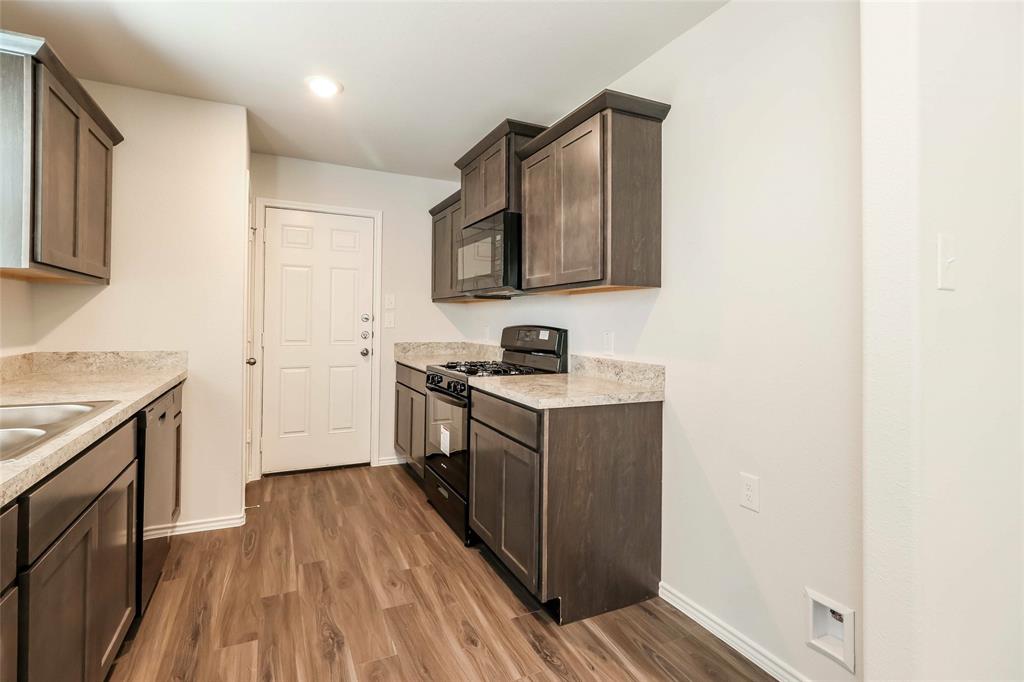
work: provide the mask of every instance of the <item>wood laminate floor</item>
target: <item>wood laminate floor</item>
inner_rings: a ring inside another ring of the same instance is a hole
[[[766,680],[771,678],[659,598],[560,628],[543,612],[522,604],[477,550],[465,548],[432,510],[419,489],[400,466],[344,469],[266,478],[247,488],[248,517],[244,527],[174,537],[163,578],[134,640],[125,645],[111,675],[113,681],[157,682],[167,680],[312,682],[342,680]]]

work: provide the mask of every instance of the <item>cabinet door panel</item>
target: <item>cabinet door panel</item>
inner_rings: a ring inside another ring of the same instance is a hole
[[[479,157],[462,169],[461,180],[462,204],[466,224],[470,224],[484,217],[484,187],[483,172]]]
[[[522,227],[523,288],[528,289],[556,284],[556,238],[559,225],[558,180],[555,153],[556,146],[552,144],[537,152],[522,163],[523,198]]]
[[[100,128],[83,113],[82,119],[79,167],[78,244],[79,261],[76,267],[78,271],[100,277],[109,277],[112,159],[112,144]]]
[[[453,256],[451,212],[447,210],[434,218],[433,223],[432,254],[432,298],[436,300],[451,296],[453,287],[451,285],[452,276]]]
[[[425,415],[425,396],[410,390],[410,458],[415,469],[422,474],[425,463],[425,430],[426,426]]]
[[[470,525],[487,545],[493,549],[499,547],[497,541],[501,536],[502,462],[501,436],[492,430],[474,421],[470,425]]]
[[[18,644],[18,587],[13,587],[5,593],[0,601],[0,682],[17,682]]]
[[[28,621],[21,626],[27,641],[22,650],[27,679],[33,682],[93,682],[96,663],[90,659],[89,612],[95,569],[94,557],[98,546],[97,507],[93,505],[57,540],[29,570],[22,574],[19,589],[27,603],[23,608],[23,616]]]
[[[406,387],[396,383],[395,400],[395,448],[408,458],[411,452],[411,401],[409,397],[411,391]]]
[[[527,587],[536,592],[538,581],[537,567],[539,520],[539,455],[532,451],[506,438],[502,438],[502,529],[500,546],[497,551],[507,566]]]
[[[483,206],[480,217],[481,218],[491,215],[506,208],[507,204],[507,175],[508,171],[507,156],[508,137],[504,137],[481,155],[481,164],[483,175]]]
[[[36,180],[35,261],[76,271],[79,262],[78,241],[78,182],[81,135],[81,112],[79,106],[42,64],[36,64]]]
[[[456,250],[458,242],[458,236],[464,224],[464,211],[461,202],[454,205],[451,210],[450,224],[449,249],[449,259],[450,265],[449,269],[447,286],[452,296],[457,296],[461,295],[458,289],[457,255]]]
[[[601,119],[599,113],[556,141],[559,173],[560,210],[557,248],[558,268],[555,284],[565,284],[601,279],[603,271],[604,238],[603,221],[603,181],[601,143]]]
[[[137,499],[136,464],[131,464],[96,502],[98,547],[95,556],[97,569],[94,574],[90,604],[90,643],[93,654],[90,658],[99,667],[99,679],[104,679],[117,654],[121,643],[135,615],[135,567],[136,547],[135,524]]]

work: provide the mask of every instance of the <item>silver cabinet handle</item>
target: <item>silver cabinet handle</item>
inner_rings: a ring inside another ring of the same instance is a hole
[[[360,355],[364,357],[368,356],[370,354],[370,350],[367,348],[362,348],[360,351]]]
[[[440,494],[446,499],[448,499],[449,495],[447,491],[440,487],[436,488]]]

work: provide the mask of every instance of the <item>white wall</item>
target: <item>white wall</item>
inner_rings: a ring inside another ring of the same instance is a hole
[[[31,298],[31,284],[21,280],[2,279],[0,283],[0,356],[15,355],[34,351],[35,344]]]
[[[1022,314],[1022,20],[1020,3],[865,4],[862,49],[864,60],[865,371],[864,582],[867,621],[866,676],[873,678],[932,679],[1024,679],[1022,603]],[[936,290],[938,235],[956,240],[956,291]]]
[[[188,350],[190,376],[186,384],[181,523],[241,515],[242,511],[243,381],[243,293],[247,230],[246,168],[248,161],[246,112],[243,108],[87,81],[86,88],[124,134],[125,142],[115,148],[113,185],[111,283],[108,287],[32,284],[32,302],[36,350]]]
[[[536,297],[464,307],[444,305],[444,313],[470,338],[480,338],[489,324],[493,341],[505,324],[532,322],[568,327],[573,351],[601,352],[601,331],[613,330],[618,355],[662,362],[667,368],[664,438],[663,581],[801,674],[816,679],[848,679],[850,673],[806,646],[805,585],[861,611],[860,498],[861,384],[858,4],[854,3],[730,3],[609,86],[673,104],[663,130],[663,287],[659,290],[566,297]],[[738,506],[740,470],[761,476],[761,514],[752,513]]]
[[[396,302],[396,326],[392,329],[380,329],[381,368],[379,429],[380,437],[380,457],[385,460],[399,456],[394,450],[394,343],[398,341],[455,340],[462,338],[462,334],[431,301],[431,218],[427,210],[458,189],[458,183],[254,153],[251,157],[251,179],[254,198],[275,199],[381,211],[383,236],[382,255],[382,294],[394,294]]]

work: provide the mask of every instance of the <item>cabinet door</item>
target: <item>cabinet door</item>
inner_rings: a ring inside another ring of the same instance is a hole
[[[96,501],[97,531],[98,545],[94,556],[96,569],[92,577],[89,626],[92,655],[88,657],[98,669],[98,679],[105,679],[136,612],[135,596],[136,564],[136,513],[137,495],[136,466],[133,462]]]
[[[453,297],[457,297],[462,295],[458,288],[457,253],[458,237],[464,225],[464,212],[461,202],[454,205],[451,210],[450,225],[450,239],[449,256],[450,266],[448,276],[448,289]]]
[[[103,131],[83,111],[82,117],[78,181],[78,219],[77,236],[78,242],[76,271],[104,278],[109,277],[111,208],[111,194],[113,145]]]
[[[453,267],[453,258],[451,214],[450,210],[446,210],[433,218],[432,253],[432,300],[444,299],[452,295],[452,288],[451,284]]]
[[[601,279],[603,272],[604,251],[603,200],[604,195],[601,144],[601,119],[599,113],[554,142],[558,159],[559,191],[559,227],[556,248],[558,256],[556,284],[567,284]]]
[[[522,162],[523,197],[522,232],[523,288],[527,289],[553,285],[557,283],[557,256],[556,247],[558,232],[560,228],[558,175],[556,165],[556,144],[549,144]]]
[[[502,465],[502,437],[496,432],[472,420],[470,426],[470,477],[469,506],[470,526],[492,550],[496,550],[501,533]]]
[[[395,448],[406,457],[409,458],[411,453],[411,429],[412,407],[410,397],[411,390],[400,384],[396,384],[395,399]]]
[[[507,204],[508,163],[507,156],[508,138],[504,137],[482,154],[480,161],[483,179],[483,204],[480,215],[474,221],[496,213],[506,208]]]
[[[27,601],[22,610],[24,620],[21,631],[26,640],[22,650],[25,679],[34,682],[93,682],[97,679],[93,671],[98,670],[98,664],[90,658],[94,649],[90,646],[89,613],[97,567],[95,558],[99,544],[97,505],[93,504],[21,577],[19,585],[20,599]]]
[[[503,437],[501,441],[502,484],[501,488],[502,508],[501,533],[499,545],[495,549],[506,565],[530,590],[536,592],[538,583],[539,484],[539,454]]]
[[[461,178],[461,185],[463,216],[466,224],[471,224],[486,216],[484,209],[484,186],[483,171],[480,157],[479,156],[462,169]]]
[[[77,270],[79,266],[78,213],[78,178],[80,166],[80,146],[82,139],[82,113],[79,106],[43,65],[36,64],[36,138],[35,161],[36,177],[35,200],[35,261],[71,270]]]
[[[5,593],[0,601],[0,682],[17,682],[18,644],[18,587],[13,587]]]
[[[422,475],[424,470],[425,460],[425,431],[426,427],[425,408],[425,396],[413,391],[409,391],[410,407],[410,451],[409,456],[413,467]]]

